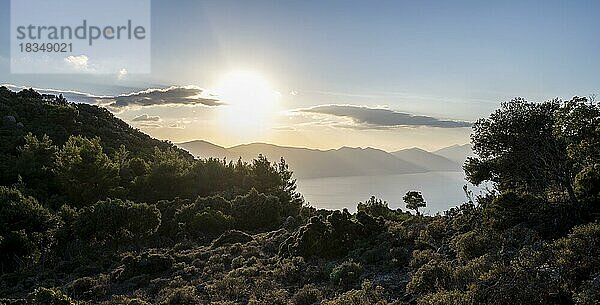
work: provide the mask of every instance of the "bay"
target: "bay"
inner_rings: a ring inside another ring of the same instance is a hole
[[[299,191],[310,205],[317,208],[330,209],[341,209],[346,208],[351,212],[355,212],[357,203],[366,201],[373,195],[380,199],[385,200],[392,209],[400,208],[406,210],[402,198],[407,191],[416,190],[421,192],[428,205],[420,211],[430,215],[443,212],[448,209],[460,205],[468,200],[463,190],[463,185],[468,185],[469,190],[473,190],[473,195],[480,194],[486,190],[469,184],[466,180],[463,172],[428,172],[426,173],[394,175],[370,176],[335,177],[321,178],[298,179],[297,183]]]

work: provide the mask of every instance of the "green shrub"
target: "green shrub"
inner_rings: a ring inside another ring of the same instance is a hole
[[[600,213],[600,164],[595,164],[587,167],[577,174],[575,181],[575,192],[577,196],[583,203],[590,214],[593,213],[597,214]]]
[[[334,267],[330,275],[330,279],[333,284],[340,286],[349,286],[354,284],[360,279],[363,269],[361,265],[356,263],[351,259]]]
[[[172,267],[175,261],[172,257],[162,254],[154,254],[144,253],[138,256],[126,256],[122,261],[124,268],[117,278],[122,281],[128,279],[141,275],[153,275],[171,270]]]
[[[382,305],[391,304],[384,297],[383,292],[383,288],[380,286],[374,286],[370,281],[364,281],[362,285],[360,290],[351,290],[346,292],[332,300],[323,302],[322,304],[327,305]]]
[[[36,199],[22,195],[20,191],[14,188],[9,188],[4,186],[0,186],[0,269],[7,271],[13,270],[18,266],[17,262],[37,261],[40,257],[42,253],[49,251],[49,247],[53,241],[55,232],[59,226],[59,221],[50,211],[38,203]]]
[[[416,305],[469,305],[474,304],[469,293],[464,292],[455,290],[447,291],[448,290],[443,290],[438,292],[426,295],[418,300]]]
[[[477,230],[458,235],[454,237],[451,243],[452,247],[456,253],[457,257],[463,262],[467,262],[473,259],[481,256],[487,253],[492,252],[497,248],[497,238],[493,236],[492,232]]]
[[[44,305],[75,305],[78,303],[58,289],[39,288],[35,290],[33,299],[34,299],[35,304]]]
[[[540,199],[530,195],[523,195],[512,192],[507,192],[497,197],[488,205],[484,208],[483,213],[484,220],[487,224],[489,226],[497,230],[505,230],[510,228],[519,224],[529,223],[530,225],[540,218],[540,213],[543,208],[543,204]]]
[[[161,218],[160,225],[157,230],[156,235],[173,241],[178,241],[178,235],[180,235],[180,226],[178,220],[176,219],[176,215],[184,206],[188,205],[190,201],[186,199],[181,199],[177,198],[173,200],[162,200],[157,202],[156,206],[160,212]]]
[[[59,180],[64,193],[67,195],[72,204],[79,207],[87,205],[106,198],[111,190],[118,184],[118,168],[103,151],[99,138],[88,139],[81,136],[71,136],[58,153],[57,162],[57,171]]]
[[[243,230],[267,230],[277,228],[282,222],[282,216],[280,203],[277,197],[260,193],[260,195],[256,189],[252,189],[249,193],[243,196],[238,196],[231,202],[232,206],[233,214],[235,220],[236,228]]]
[[[158,298],[158,304],[165,305],[192,305],[199,304],[198,299],[196,295],[196,288],[192,286],[183,286],[185,287],[170,288],[166,288],[161,291]]]
[[[175,216],[176,222],[180,224],[182,231],[188,236],[196,239],[206,237],[212,238],[221,234],[232,227],[233,223],[232,217],[215,208],[205,206],[195,203],[195,204],[184,206]]]
[[[308,305],[317,304],[322,298],[321,291],[314,285],[306,285],[300,289],[293,295],[291,304],[295,305]]]
[[[582,225],[575,227],[568,236],[555,241],[552,245],[553,251],[557,265],[560,269],[563,276],[568,280],[569,286],[573,288],[581,283],[581,281],[589,279],[593,275],[597,276],[600,272],[600,223],[589,223],[591,224]]]
[[[345,255],[358,243],[366,241],[370,237],[375,236],[386,230],[382,219],[376,219],[363,212],[359,212],[353,217],[347,210],[341,211],[337,210],[328,213],[325,222],[320,216],[313,216],[305,226],[301,227],[291,236],[282,243],[280,247],[280,255],[312,257],[315,256],[326,258],[335,258]]]
[[[131,242],[151,235],[156,231],[160,223],[160,212],[156,207],[141,203],[136,203],[116,199],[114,200],[100,201],[92,206],[83,209],[75,221],[75,232],[80,239],[90,242],[96,242],[103,244],[119,245]]]
[[[416,270],[423,266],[431,261],[438,261],[446,259],[442,254],[435,252],[430,249],[425,250],[414,250],[412,253],[412,258],[409,264],[412,270]]]
[[[453,269],[449,262],[441,260],[432,260],[419,268],[412,276],[407,286],[407,292],[418,294],[423,294],[435,292],[439,290],[451,289],[451,287],[454,282],[453,273]]]
[[[89,300],[93,299],[97,299],[101,297],[106,294],[109,290],[109,280],[108,276],[101,276],[97,278],[87,277],[82,277],[75,280],[66,286],[66,291],[72,296],[77,299]]]

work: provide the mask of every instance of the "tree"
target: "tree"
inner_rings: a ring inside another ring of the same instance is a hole
[[[111,189],[117,185],[118,179],[118,168],[103,151],[99,138],[90,139],[80,136],[71,136],[60,151],[57,160],[57,170],[59,179],[63,190],[71,201],[74,206],[85,206],[107,197]]]
[[[51,194],[55,192],[56,184],[55,173],[54,169],[58,151],[58,148],[53,144],[51,139],[46,134],[40,139],[30,133],[25,136],[25,144],[19,148],[20,155],[16,162],[16,166],[18,173],[26,184],[38,198],[47,198]]]
[[[480,119],[474,124],[471,138],[474,150],[478,157],[468,159],[464,168],[470,182],[477,185],[484,181],[493,181],[501,192],[511,190],[533,194],[549,200],[560,201],[565,193],[569,202],[576,204],[577,200],[573,185],[577,174],[586,166],[599,160],[600,136],[600,109],[596,103],[588,103],[586,98],[575,98],[566,102],[555,100],[539,103],[532,103],[520,98],[502,104],[502,108],[491,114],[489,118]]]
[[[357,211],[362,211],[372,216],[377,217],[381,216],[386,217],[391,211],[388,206],[387,202],[381,200],[376,198],[375,196],[371,196],[368,201],[364,202],[359,202],[357,206]]]
[[[421,207],[425,207],[426,203],[421,193],[417,191],[408,191],[403,198],[403,200],[406,204],[407,209],[415,210],[416,214],[420,215],[419,211],[417,210]]]

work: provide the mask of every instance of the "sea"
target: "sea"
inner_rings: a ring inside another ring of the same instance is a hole
[[[471,190],[474,196],[488,192],[489,186],[476,187],[468,183],[463,172],[428,172],[426,173],[391,175],[368,176],[334,177],[301,179],[297,180],[298,191],[303,195],[306,202],[312,206],[324,209],[342,209],[346,208],[351,212],[355,212],[358,203],[368,200],[372,195],[387,202],[390,208],[394,209],[399,208],[406,210],[405,205],[402,198],[407,191],[414,190],[421,192],[426,202],[426,207],[419,211],[432,216],[468,201],[468,198],[463,189],[464,184]]]

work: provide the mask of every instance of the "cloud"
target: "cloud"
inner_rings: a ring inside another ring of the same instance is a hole
[[[94,70],[89,67],[89,59],[86,55],[82,55],[74,56],[73,55],[66,57],[64,60],[68,65],[78,71],[89,71]]]
[[[138,122],[156,122],[160,121],[160,117],[158,116],[151,116],[147,114],[143,114],[132,119],[131,121]]]
[[[143,123],[139,125],[140,127],[145,128],[159,128],[163,127],[163,126],[159,124],[149,123]]]
[[[421,126],[443,128],[459,128],[472,126],[470,122],[462,121],[445,120],[427,116],[409,114],[388,109],[378,108],[372,108],[364,106],[348,105],[320,105],[314,107],[296,110],[298,112],[322,114],[340,117],[347,118],[352,120],[352,124],[337,124],[336,127],[342,127],[358,129],[385,129],[399,127],[417,127]]]
[[[133,107],[162,106],[163,105],[195,105],[216,106],[224,104],[212,96],[203,96],[204,90],[194,86],[173,86],[168,88],[160,89],[155,88],[128,94],[121,95],[113,97],[104,97],[99,100],[103,105],[117,110]]]
[[[118,72],[118,79],[121,80],[125,79],[128,73],[127,69],[123,68]]]
[[[197,105],[212,106],[217,106],[225,104],[211,95],[207,95],[203,89],[195,86],[172,86],[167,88],[152,88],[136,92],[112,96],[101,96],[75,91],[52,89],[45,89],[33,88],[40,93],[59,95],[57,94],[62,94],[68,100],[72,102],[79,102],[103,106],[114,112],[121,112],[133,108],[137,108],[157,106],[180,105],[184,105],[193,106]],[[27,89],[25,87],[10,85],[4,85],[11,89],[16,90]]]

